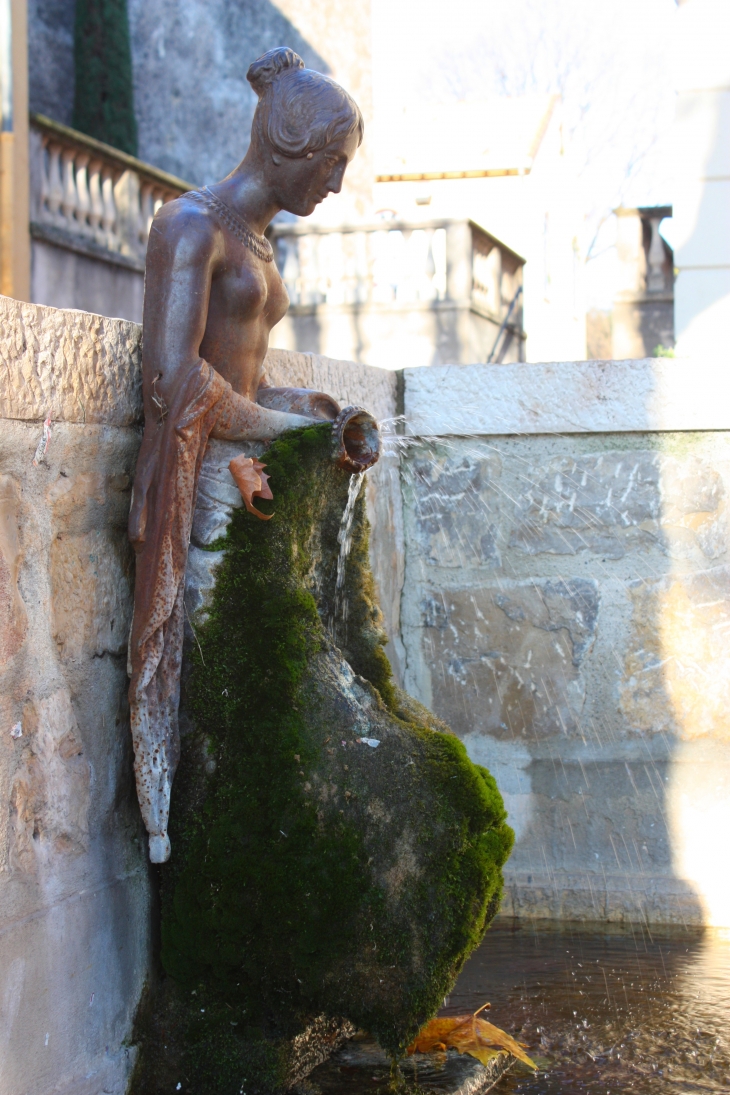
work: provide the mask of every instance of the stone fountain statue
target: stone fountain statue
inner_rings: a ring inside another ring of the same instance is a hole
[[[143,339],[145,429],[134,489],[129,533],[137,551],[135,609],[130,644],[130,697],[138,795],[160,881],[162,980],[140,1012],[136,1037],[141,1049],[131,1089],[134,1095],[158,1095],[174,1090],[265,1095],[289,1089],[348,1033],[367,1028],[395,1058],[450,991],[460,968],[497,911],[512,835],[496,784],[443,723],[393,684],[370,566],[361,472],[378,459],[378,427],[364,410],[340,407],[324,392],[269,387],[262,370],[270,330],[286,312],[287,296],[263,230],[280,209],[306,217],[330,192],[337,192],[364,133],[360,111],[344,90],[282,47],[252,63],[247,76],[259,96],[249,151],[240,166],[224,181],[164,205],[153,221],[148,252]]]
[[[288,296],[263,230],[280,210],[307,217],[328,194],[340,192],[346,168],[363,139],[363,120],[357,105],[343,89],[325,76],[309,70],[291,49],[274,49],[252,64],[247,77],[259,97],[249,151],[241,164],[222,183],[189,193],[162,207],[153,221],[147,256],[143,334],[144,437],[137,468],[128,534],[137,552],[135,610],[130,646],[130,697],[138,798],[147,830],[152,863],[166,862],[171,852],[167,830],[171,785],[179,757],[178,713],[184,613],[184,579],[199,473],[209,440],[268,441],[297,426],[338,417],[339,405],[323,392],[268,387],[262,371],[270,332],[288,310]],[[245,456],[232,469],[250,509],[253,496],[266,497],[258,463]]]

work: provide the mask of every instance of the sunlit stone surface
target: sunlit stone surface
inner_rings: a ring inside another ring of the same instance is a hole
[[[75,311],[62,311],[0,298],[3,336],[0,340],[0,1090],[3,1095],[124,1095],[135,1051],[126,1044],[150,961],[151,900],[142,826],[134,791],[127,702],[126,650],[132,607],[133,558],[125,530],[141,425],[140,328],[131,323]],[[343,400],[371,406],[382,420],[394,416],[395,376],[306,355],[278,353],[268,360],[270,381],[321,387]],[[52,430],[45,459],[35,467],[33,460],[49,414]],[[384,488],[393,499],[398,483],[390,470]],[[384,513],[398,513],[399,494],[392,504],[378,503]]]
[[[577,365],[487,369],[425,370],[422,379],[442,417],[440,424],[423,412],[422,425],[447,435],[437,444],[407,437],[400,461],[395,443],[368,478],[374,562],[395,665],[410,690],[460,731],[474,759],[488,764],[504,794],[518,842],[507,872],[506,916],[730,924],[730,766],[728,756],[730,589],[727,518],[730,448],[726,375],[710,360],[672,389],[665,363],[625,363],[615,372]],[[125,648],[131,607],[131,560],[124,531],[139,434],[139,328],[122,321],[0,300],[4,331],[0,354],[0,1088],[4,1095],[123,1093],[132,1059],[124,1045],[148,965],[149,891],[132,782],[126,704]],[[307,384],[392,419],[396,412],[396,375],[308,355],[274,352],[267,362],[270,382]],[[32,466],[47,413],[54,422],[46,462]],[[512,430],[563,430],[501,437],[509,415]],[[596,403],[598,373],[605,378],[605,401]]]
[[[45,406],[35,408],[36,421],[2,421],[0,432],[0,921],[0,1088],[6,1095],[32,1095],[50,1090],[95,1095],[102,1090],[122,1095],[133,1058],[125,1044],[148,965],[150,895],[138,811],[133,790],[126,699],[126,643],[131,613],[131,559],[125,529],[138,436],[134,428],[63,421],[54,423],[46,462],[33,466]],[[27,419],[32,418],[32,392],[28,392]]]
[[[402,610],[408,687],[462,735],[473,758],[488,765],[500,784],[518,840],[506,872],[509,894],[503,913],[519,916],[730,924],[730,837],[728,729],[730,702],[730,565],[726,491],[730,476],[730,437],[723,431],[674,433],[636,432],[636,419],[616,417],[623,432],[571,436],[571,417],[566,413],[564,435],[490,436],[407,441],[402,467],[407,558]],[[464,370],[452,370],[455,405],[463,395]],[[448,415],[447,379],[440,378],[438,413]],[[438,381],[419,380],[418,399]],[[482,382],[500,386],[496,368]],[[513,392],[517,416],[525,388]]]

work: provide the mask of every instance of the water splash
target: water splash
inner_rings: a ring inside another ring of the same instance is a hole
[[[333,610],[329,622],[329,631],[334,639],[339,622],[346,628],[348,603],[344,593],[344,589],[347,561],[352,545],[352,530],[356,505],[366,472],[364,471],[351,476],[348,487],[348,497],[341,521],[337,539],[339,545]]]

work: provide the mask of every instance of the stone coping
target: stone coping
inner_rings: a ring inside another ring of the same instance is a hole
[[[141,326],[132,322],[75,310],[62,310],[0,297],[0,320],[3,332],[0,341],[0,418],[41,422],[49,413],[54,422],[134,427],[142,423],[141,360]],[[311,354],[273,349],[267,355],[265,367],[270,384],[307,387],[328,392],[342,403],[363,405],[381,421],[395,417],[397,376],[391,371]]]
[[[270,384],[307,387],[329,392],[342,403],[365,406],[382,422],[395,417],[399,376],[403,375],[406,432],[414,436],[485,435],[730,430],[730,373],[714,360],[652,359],[497,365],[464,365],[406,368],[401,373],[297,351],[269,349],[265,367]],[[0,340],[0,417],[38,422],[50,414],[53,421],[135,427],[142,422],[141,373],[141,327],[135,323],[76,310],[61,310],[0,297],[3,336]]]
[[[701,360],[651,358],[619,361],[587,361],[532,364],[439,366],[403,369],[406,431],[414,436],[548,434],[730,430],[730,374],[718,359]]]
[[[49,413],[53,421],[120,426],[132,426],[142,419],[140,326],[126,320],[109,318],[77,310],[61,310],[0,297],[0,321],[3,333],[0,342],[0,417],[23,420],[44,420]]]

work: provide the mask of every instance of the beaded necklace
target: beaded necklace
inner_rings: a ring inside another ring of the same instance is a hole
[[[273,249],[269,241],[264,237],[259,235],[235,212],[205,186],[201,190],[191,191],[190,196],[198,198],[213,208],[219,217],[240,241],[254,254],[261,260],[265,262],[271,262],[274,257]]]

